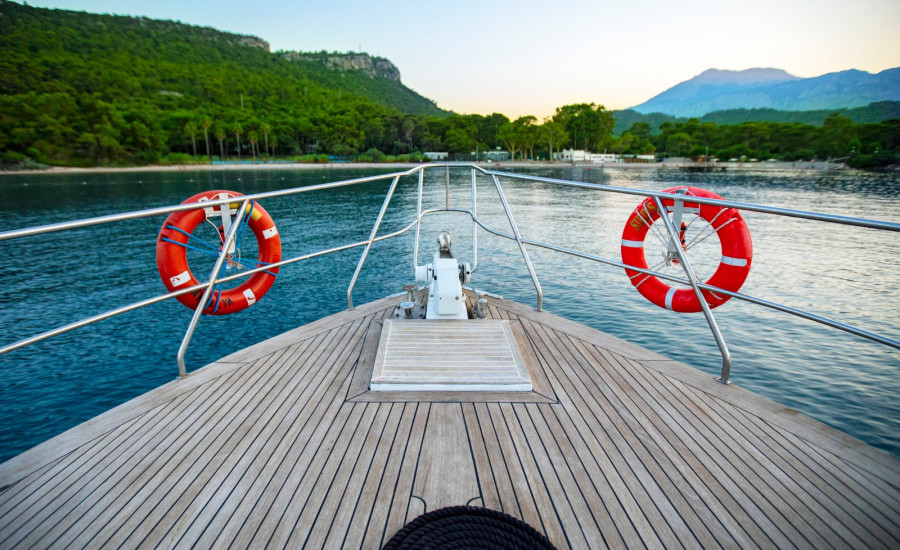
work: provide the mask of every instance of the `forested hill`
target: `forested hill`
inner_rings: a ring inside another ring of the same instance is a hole
[[[358,138],[364,133],[377,142],[377,128],[361,128],[365,121],[400,125],[404,114],[446,116],[434,103],[402,85],[399,72],[388,60],[357,54],[271,52],[263,39],[168,21],[35,8],[0,0],[0,150],[31,150],[29,154],[53,163],[152,162],[171,151],[190,151],[193,137],[206,135],[216,144],[215,134],[223,132],[233,141],[250,139],[251,130],[260,141],[272,139],[286,152],[304,152],[320,146],[329,150],[358,149],[366,146]],[[383,135],[388,146],[393,146],[398,134]]]
[[[864,107],[805,111],[784,111],[772,109],[732,109],[712,112],[696,118],[701,122],[710,122],[720,125],[733,125],[750,122],[800,123],[808,125],[821,126],[830,115],[836,113],[847,118],[857,124],[872,124],[894,119],[900,119],[900,101],[883,101],[870,104]],[[690,120],[686,117],[678,117],[661,113],[651,113],[643,114],[631,109],[612,112],[616,119],[615,134],[620,135],[634,124],[640,122],[648,123],[654,133],[663,122],[685,122]]]

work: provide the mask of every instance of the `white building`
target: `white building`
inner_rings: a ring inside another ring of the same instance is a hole
[[[656,162],[657,160],[655,154],[624,154],[620,156],[620,162],[633,163],[641,163]]]
[[[558,153],[553,153],[553,160],[569,162],[581,162],[604,163],[610,163],[623,162],[620,155],[604,153],[600,154],[587,152],[583,150],[570,150],[566,149]]]
[[[433,161],[447,160],[448,156],[448,152],[424,152],[423,154],[428,158]]]
[[[498,147],[496,150],[476,151],[470,153],[470,159],[477,161],[500,162],[509,160],[509,152],[505,150],[501,150]]]
[[[567,149],[553,154],[553,160],[557,160],[569,162],[582,162],[586,160],[587,153],[583,150],[569,150]]]
[[[611,163],[622,162],[620,155],[603,153],[604,154],[596,154],[592,153],[587,156],[586,160],[587,160],[593,163]]]

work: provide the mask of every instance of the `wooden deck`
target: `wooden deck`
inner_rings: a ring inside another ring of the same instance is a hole
[[[567,320],[501,299],[490,299],[490,316],[510,321],[535,386],[532,392],[462,393],[368,392],[364,381],[373,364],[381,323],[397,300],[386,299],[326,318],[232,355],[113,410],[0,465],[0,548],[96,547],[377,548],[409,520],[426,511],[461,504],[491,507],[525,520],[560,548],[645,547],[900,548],[900,462],[820,423],[735,386],[723,386],[701,372]]]

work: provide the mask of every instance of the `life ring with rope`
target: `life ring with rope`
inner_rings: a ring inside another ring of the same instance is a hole
[[[156,252],[157,267],[163,283],[170,292],[198,284],[187,261],[187,249],[192,248],[216,257],[220,252],[225,238],[224,221],[240,208],[241,202],[228,203],[224,216],[222,206],[204,207],[171,213],[166,219],[157,239]],[[237,228],[234,252],[240,252],[240,240],[247,226],[254,233],[258,247],[258,256],[255,261],[241,258],[231,254],[223,269],[230,265],[253,268],[264,266],[281,261],[281,243],[278,231],[270,215],[257,203],[252,201],[244,218],[245,227]],[[224,315],[241,311],[258,301],[273,285],[278,271],[278,267],[253,274],[236,287],[228,289],[215,288],[203,313],[211,315]],[[223,225],[217,225],[219,240],[215,245],[193,236],[194,230],[206,220],[219,220]],[[241,193],[219,190],[213,190],[197,194],[185,200],[181,204],[198,203],[221,199],[241,197]],[[197,309],[204,292],[202,289],[191,293],[181,295],[176,298],[189,309]]]
[[[720,195],[701,188],[683,186],[664,189],[664,193],[675,193],[680,190],[685,190],[684,209],[694,213],[710,225],[719,238],[722,256],[717,269],[705,284],[734,292],[738,291],[748,276],[752,261],[752,243],[748,227],[738,210],[709,204],[691,203],[686,197],[706,198],[724,200]],[[668,285],[655,276],[627,269],[626,273],[635,287],[646,299],[660,307],[677,312],[698,312],[703,309],[693,288],[678,288]],[[653,197],[648,197],[630,214],[623,231],[621,245],[621,255],[623,264],[642,269],[648,269],[644,248],[644,240],[653,223],[661,217]],[[711,309],[728,301],[730,296],[717,294],[701,288],[701,293]],[[675,201],[666,197],[662,202],[668,212],[673,210]],[[679,237],[682,247],[686,247],[685,238],[686,225],[682,223]]]

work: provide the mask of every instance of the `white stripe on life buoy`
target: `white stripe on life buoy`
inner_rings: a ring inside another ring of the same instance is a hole
[[[191,279],[191,275],[189,271],[184,271],[178,275],[170,277],[170,281],[173,287],[177,287],[187,282]]]
[[[674,295],[676,291],[676,288],[670,287],[666,295],[665,300],[665,306],[668,310],[672,311],[672,302]]]
[[[247,306],[252,305],[256,302],[256,298],[255,295],[252,290],[252,289],[247,288],[249,289],[243,290],[243,294],[247,300],[248,304],[249,305]]]
[[[276,226],[273,226],[263,231],[262,233],[265,239],[268,239],[277,235],[278,235],[278,231]]]
[[[748,261],[744,258],[738,258],[723,256],[721,262],[726,265],[729,265],[739,267],[743,267],[747,265]]]
[[[644,241],[638,241],[632,240],[622,239],[621,245],[625,247],[636,248],[642,248],[644,244]]]

